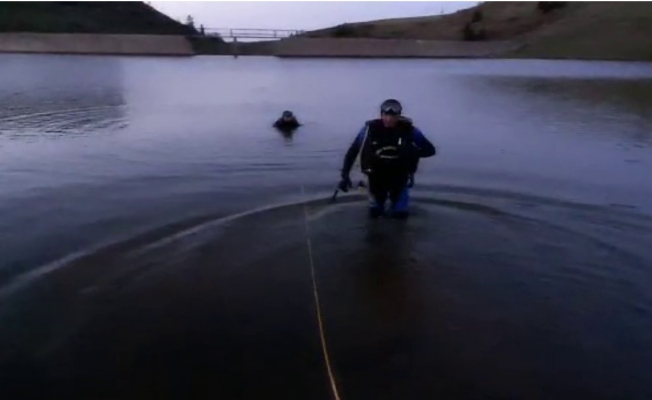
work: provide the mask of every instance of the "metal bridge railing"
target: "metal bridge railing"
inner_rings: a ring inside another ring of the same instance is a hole
[[[204,28],[203,32],[207,36],[219,36],[223,38],[232,38],[271,39],[282,39],[298,35],[306,32],[302,30],[278,29],[261,29],[239,28],[235,29],[225,28]]]

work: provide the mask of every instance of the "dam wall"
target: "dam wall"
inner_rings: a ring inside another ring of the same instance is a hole
[[[0,33],[0,53],[38,53],[116,55],[147,55],[170,56],[190,56],[196,54],[189,42],[184,36],[176,35],[143,35],[121,34],[68,34],[58,33],[54,34],[46,33]]]
[[[178,35],[86,34],[5,33],[0,33],[0,53],[36,53],[114,55],[179,56],[190,56],[198,54],[289,57],[308,58],[491,58],[515,51],[522,47],[519,43],[508,41],[490,41],[476,42],[391,39],[331,38],[305,38],[297,37],[275,41],[232,43],[209,38],[188,38]]]
[[[509,41],[484,41],[480,42],[456,41],[388,39],[365,39],[325,38],[291,38],[274,43],[273,54],[280,57],[350,57],[373,58],[485,58],[496,57],[519,48],[520,44]]]

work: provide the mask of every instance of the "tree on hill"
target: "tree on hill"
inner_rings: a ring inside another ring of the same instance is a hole
[[[193,29],[195,29],[194,22],[194,18],[190,15],[189,14],[186,18],[186,20],[185,25]]]

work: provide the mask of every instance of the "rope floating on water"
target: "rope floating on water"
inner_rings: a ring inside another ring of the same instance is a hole
[[[307,205],[303,203],[304,222],[306,235],[306,239],[311,271],[313,291],[319,332],[322,351],[333,396],[335,400],[341,400],[337,384],[333,373],[325,335],[317,284],[316,277],[314,259],[309,225]],[[305,197],[305,191],[302,185],[301,190],[302,197]]]

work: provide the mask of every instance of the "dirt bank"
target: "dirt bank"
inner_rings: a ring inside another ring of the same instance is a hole
[[[74,54],[87,54],[144,55],[179,56],[192,56],[194,52],[191,45],[184,36],[166,35],[89,34],[28,33],[0,33],[0,52],[19,53],[51,53]]]

